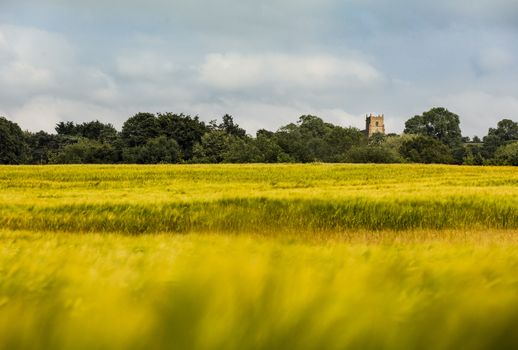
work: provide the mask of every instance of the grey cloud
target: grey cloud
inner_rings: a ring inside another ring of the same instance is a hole
[[[518,97],[506,94],[498,95],[494,95],[483,92],[468,89],[464,92],[441,97],[435,99],[435,103],[439,105],[446,105],[453,110],[461,111],[461,127],[465,135],[476,135],[481,136],[486,135],[489,127],[494,127],[497,121],[507,117],[518,121]],[[492,123],[487,123],[489,119]]]
[[[391,131],[399,132],[407,118],[441,103],[461,115],[464,132],[482,135],[504,115],[516,118],[516,106],[512,92],[518,90],[518,69],[514,63],[518,55],[518,6],[514,0],[447,1],[369,0],[266,0],[262,1],[154,0],[142,1],[2,0],[0,4],[0,21],[11,24],[12,30],[0,29],[0,106],[2,112],[19,119],[25,128],[52,127],[56,120],[106,118],[118,125],[131,114],[143,110],[155,112],[167,110],[197,114],[207,121],[224,113],[233,113],[240,124],[252,130],[263,127],[273,129],[297,118],[299,113],[315,113],[334,121],[361,127],[363,114],[371,112],[386,113]],[[49,121],[45,123],[31,122],[31,116]]]
[[[227,53],[223,54],[209,54],[201,68],[201,78],[203,82],[217,88],[228,90],[237,90],[259,86],[267,85],[285,89],[292,88],[319,90],[332,88],[370,85],[382,80],[382,76],[373,66],[359,60],[337,58],[330,55],[313,55],[309,56],[299,55],[263,54],[259,55],[244,55],[236,53]]]
[[[485,74],[502,71],[502,70],[507,69],[512,66],[515,60],[511,54],[507,51],[496,47],[492,48],[491,47],[479,53],[474,63],[476,70],[482,74]]]

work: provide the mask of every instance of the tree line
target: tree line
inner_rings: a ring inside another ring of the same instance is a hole
[[[199,163],[277,163],[296,162],[301,163],[318,162],[381,163],[431,163],[481,165],[518,165],[518,123],[504,118],[482,138],[475,137],[471,140],[461,134],[459,116],[443,108],[433,108],[428,111],[406,120],[404,134],[377,134],[367,137],[363,131],[353,127],[343,127],[326,122],[317,116],[303,115],[296,122],[283,126],[276,131],[258,130],[255,137],[250,135],[234,121],[232,116],[224,115],[219,123],[215,120],[206,123],[191,115],[168,113],[139,113],[126,120],[120,132],[111,125],[97,120],[83,123],[61,122],[56,125],[55,133],[22,131],[16,123],[0,116],[0,164],[114,164]]]

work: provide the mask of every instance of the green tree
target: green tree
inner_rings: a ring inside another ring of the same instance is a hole
[[[160,126],[157,119],[154,114],[148,113],[139,113],[130,118],[123,124],[121,135],[122,143],[127,147],[133,147],[145,145],[149,140],[159,136],[160,132]]]
[[[78,132],[74,123],[69,121],[65,122],[61,122],[57,123],[55,129],[58,135],[77,136]]]
[[[176,163],[181,161],[182,152],[177,142],[163,135],[158,137],[148,140],[145,145],[123,149],[123,159],[124,163],[141,164]]]
[[[255,139],[254,142],[260,153],[262,158],[259,162],[270,163],[281,163],[292,162],[295,160],[285,153],[275,140],[274,134],[275,133],[263,130],[259,130]]]
[[[57,123],[55,129],[58,135],[65,136],[74,136],[86,138],[102,142],[112,142],[117,136],[117,131],[110,123],[106,124],[97,120],[95,121],[87,122],[80,124],[76,124],[73,122],[61,122]]]
[[[494,160],[493,164],[500,165],[509,165],[518,166],[518,142],[514,142],[502,146],[497,149],[495,153]]]
[[[227,114],[225,114],[222,118],[222,122],[219,126],[218,128],[223,131],[230,135],[238,137],[242,137],[242,138],[246,136],[246,132],[244,129],[240,128],[238,124],[234,123],[233,118],[233,117]]]
[[[406,134],[399,135],[393,134],[389,135],[387,135],[383,138],[382,145],[387,148],[391,149],[397,153],[400,154],[401,147],[404,142],[407,141],[415,139],[418,135]]]
[[[375,133],[366,140],[364,136],[364,142],[367,141],[367,144],[358,143],[350,148],[345,154],[345,156],[342,161],[353,163],[383,163],[387,164],[392,163],[399,163],[404,162],[399,152],[399,151],[403,142],[403,137],[396,135],[392,135],[390,136],[379,133]],[[407,137],[405,135],[405,139],[412,139]]]
[[[401,146],[400,152],[402,156],[411,162],[418,163],[453,163],[453,157],[451,153],[451,149],[446,145],[435,138],[421,135],[409,140],[404,141]]]
[[[351,147],[366,144],[366,139],[361,131],[355,128],[345,128],[324,122],[320,117],[309,115],[302,115],[296,124],[292,123],[280,128],[275,134],[275,140],[285,154],[295,161],[300,162],[311,162],[315,161],[334,162],[342,160],[345,154]]]
[[[484,159],[482,155],[482,148],[480,144],[476,143],[466,144],[465,149],[463,161],[463,164],[468,165],[481,165],[484,163]]]
[[[26,142],[24,134],[20,128],[16,123],[10,121],[3,117],[0,117],[0,164],[21,164],[27,161],[28,153],[28,146]]]
[[[282,151],[295,161],[306,163],[306,162],[321,161],[322,155],[326,153],[326,149],[327,145],[324,139],[328,131],[328,126],[319,117],[308,115],[302,115],[296,123],[291,123],[280,128],[275,134],[274,139],[277,144],[281,147]]]
[[[321,118],[311,115],[304,115],[299,118],[298,124],[303,143],[305,143],[304,148],[306,153],[305,157],[310,161],[329,161],[332,157],[332,149],[327,141],[328,135],[330,135],[334,127],[332,124],[324,122]]]
[[[382,145],[387,137],[387,136],[379,132],[376,132],[369,137],[368,142],[369,145]]]
[[[504,144],[518,140],[518,123],[515,122],[509,119],[503,119],[497,123],[497,128],[489,128],[488,135],[483,138],[483,156],[487,159],[491,159],[495,154],[496,150]]]
[[[345,128],[338,126],[333,126],[332,130],[326,135],[324,139],[328,146],[328,154],[321,160],[328,162],[338,162],[342,161],[344,156],[351,148],[366,145],[367,140],[363,132],[356,128],[351,127]]]
[[[42,131],[34,133],[27,132],[25,136],[30,151],[29,158],[29,163],[34,164],[48,164],[55,153],[57,153],[60,148],[64,146],[64,138],[60,135],[52,134]]]
[[[273,139],[281,148],[283,152],[290,156],[295,162],[307,162],[311,161],[311,160],[306,149],[306,145],[304,141],[303,136],[300,131],[297,125],[293,123],[287,125],[280,128],[275,134]]]
[[[432,109],[420,115],[415,116],[406,121],[404,132],[406,134],[413,134],[434,137],[453,149],[460,147],[462,143],[462,137],[460,127],[460,121],[459,116],[451,112],[444,108],[432,108]]]
[[[230,137],[232,137],[222,130],[213,130],[203,135],[200,142],[195,144],[193,148],[193,156],[192,161],[196,163],[221,163],[224,159],[224,154],[229,151],[230,143]]]
[[[112,164],[116,159],[116,151],[112,145],[84,138],[81,138],[78,143],[70,144],[65,146],[51,158],[50,162],[57,164]]]
[[[113,143],[117,137],[117,131],[112,124],[106,124],[97,120],[90,122],[86,122],[76,126],[78,136],[101,142]]]
[[[501,140],[506,141],[511,141],[518,140],[518,123],[513,121],[509,119],[503,119],[497,123],[497,129],[490,128],[488,134],[490,135],[494,135],[498,136]]]
[[[249,137],[245,137],[229,136],[229,146],[227,151],[223,153],[223,162],[228,163],[260,163],[264,162],[264,157],[260,150],[257,146],[253,139]]]
[[[357,163],[383,163],[387,164],[392,163],[401,163],[402,160],[399,154],[394,150],[388,147],[381,145],[372,144],[365,146],[353,146],[346,154],[344,158],[344,162]]]
[[[315,138],[323,138],[332,130],[334,126],[332,124],[324,122],[321,118],[311,115],[304,115],[299,118],[298,124],[300,128],[302,134],[308,137]]]
[[[166,113],[164,114],[158,114],[158,124],[160,128],[160,134],[164,135],[176,141],[182,150],[184,160],[190,160],[192,157],[193,148],[195,143],[200,142],[202,137],[208,130],[208,129],[204,122],[200,121],[197,116],[193,118],[187,115],[181,114]]]

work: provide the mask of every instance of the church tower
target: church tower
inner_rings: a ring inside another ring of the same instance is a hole
[[[366,136],[370,137],[371,136],[375,133],[379,133],[384,134],[385,132],[384,119],[384,114],[376,116],[372,114],[366,116],[366,128],[365,132]]]

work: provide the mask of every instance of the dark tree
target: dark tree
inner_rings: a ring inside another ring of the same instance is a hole
[[[287,125],[280,128],[275,134],[274,139],[277,144],[281,147],[282,151],[286,154],[296,162],[302,162],[304,163],[313,161],[312,156],[309,152],[307,142],[301,132],[299,127],[296,124],[292,123]]]
[[[345,128],[324,122],[321,118],[310,115],[305,115],[300,117],[296,124],[289,124],[279,129],[275,134],[274,138],[285,154],[295,161],[302,162],[311,162],[315,161],[334,162],[341,161],[348,150],[355,145],[360,145],[366,143],[365,137],[358,129],[352,128]]]
[[[332,132],[334,128],[332,124],[324,122],[321,118],[311,115],[304,115],[299,118],[298,124],[302,140],[305,140],[306,158],[310,161],[329,161],[333,156],[333,151],[328,142],[327,138]]]
[[[451,148],[454,149],[461,146],[462,142],[462,137],[461,133],[459,116],[451,112],[444,108],[433,108],[429,111],[425,112],[421,115],[417,115],[406,121],[404,133],[428,136],[436,138]]]
[[[102,142],[113,142],[117,137],[117,131],[112,124],[106,124],[97,120],[95,121],[87,122],[80,124],[74,124],[74,122],[61,122],[57,123],[55,129],[58,135],[63,136],[74,136],[86,138]]]
[[[386,164],[393,163],[399,163],[402,161],[398,153],[394,150],[388,147],[385,147],[381,145],[372,144],[365,146],[355,146],[350,149],[346,154],[344,158],[345,162],[356,163],[382,163]]]
[[[328,145],[329,153],[322,161],[338,162],[342,161],[344,156],[352,147],[356,146],[360,146],[366,144],[367,140],[363,132],[356,128],[351,127],[345,128],[338,126],[334,126],[330,132],[325,136],[325,140]]]
[[[327,131],[327,127],[321,119],[315,116],[305,115],[300,117],[296,124],[292,123],[282,127],[275,133],[274,139],[284,152],[297,162],[308,162],[319,161],[321,156],[325,151],[326,144],[323,139]]]
[[[315,138],[322,138],[326,136],[334,127],[332,124],[324,122],[321,118],[311,115],[304,115],[299,117],[298,124],[303,135],[308,137]]]
[[[500,147],[496,150],[494,159],[493,164],[500,165],[509,165],[518,166],[518,142],[513,142]]]
[[[274,132],[266,130],[267,129],[259,129],[256,133],[256,137],[262,136],[270,138],[275,134]]]
[[[444,163],[448,164],[453,162],[451,150],[448,146],[436,139],[428,136],[419,136],[412,139],[404,141],[401,146],[400,151],[401,155],[409,161],[416,163]]]
[[[466,144],[465,149],[463,161],[463,164],[468,165],[482,165],[484,161],[484,159],[482,155],[482,148],[480,144],[476,143]]]
[[[41,131],[34,133],[26,133],[26,138],[28,146],[29,144],[30,153],[28,162],[32,164],[48,164],[55,153],[63,146],[63,139],[60,135],[52,134],[47,133],[43,131]]]
[[[243,129],[239,127],[239,125],[234,123],[233,118],[233,117],[227,114],[225,114],[222,118],[222,122],[219,126],[219,129],[225,132],[229,135],[235,136],[238,137],[245,137],[247,132]]]
[[[113,146],[109,144],[83,138],[79,140],[79,142],[73,144],[69,144],[63,147],[51,160],[51,162],[59,164],[107,164],[114,163],[116,156],[116,152]]]
[[[0,117],[0,164],[23,164],[27,159],[28,149],[23,132],[17,124],[8,120],[4,117]]]
[[[365,162],[388,163],[404,161],[402,157],[411,162],[424,163],[505,164],[516,164],[518,133],[518,123],[508,119],[501,120],[495,129],[491,128],[481,146],[479,137],[474,137],[472,141],[461,136],[458,116],[443,108],[434,108],[405,122],[405,134],[401,136],[376,134],[368,139],[357,128],[345,128],[325,122],[317,116],[303,115],[295,122],[282,127],[277,131],[259,130],[254,138],[247,135],[245,130],[239,127],[230,115],[224,115],[220,124],[214,120],[207,124],[194,117],[182,114],[167,113],[155,115],[150,113],[138,113],[125,122],[120,135],[111,124],[105,124],[97,120],[80,124],[72,122],[61,122],[56,125],[56,136],[42,131],[36,133],[22,132],[18,126],[4,118],[0,118],[0,163],[17,164],[25,162],[34,164],[59,163],[176,163],[184,161],[210,163],[230,162],[237,163],[263,162],[267,163],[288,162]]]
[[[505,144],[513,141],[518,140],[518,123],[515,122],[509,119],[504,119],[499,121],[496,128],[489,128],[488,135],[484,137],[483,154],[486,159],[490,159],[494,156],[497,149]]]
[[[156,138],[149,140],[145,145],[124,149],[123,154],[123,159],[125,163],[140,164],[176,163],[181,162],[181,154],[182,152],[177,142],[163,135]]]
[[[221,163],[224,159],[224,154],[229,151],[230,145],[230,137],[232,137],[222,130],[213,130],[203,135],[200,142],[195,144],[193,151],[193,161],[199,163]]]
[[[193,118],[187,115],[168,113],[163,114],[158,114],[158,126],[159,124],[161,134],[173,139],[177,142],[181,149],[185,160],[190,160],[192,157],[192,153],[194,144],[201,141],[202,136],[208,131],[208,129],[204,122],[200,121],[197,116]]]
[[[256,146],[260,153],[262,158],[261,158],[260,162],[269,163],[276,163],[293,162],[294,160],[289,156],[285,153],[275,140],[274,133],[272,132],[267,132],[264,130],[260,130],[257,132],[257,136],[254,141]]]
[[[264,162],[264,157],[261,151],[257,146],[256,142],[252,138],[248,137],[229,136],[229,146],[227,151],[223,155],[223,162],[228,163],[260,163]]]
[[[386,137],[384,134],[377,132],[376,132],[369,137],[368,142],[369,145],[382,145]]]
[[[132,147],[141,146],[147,143],[149,140],[159,136],[160,132],[160,126],[157,119],[154,114],[148,113],[139,113],[128,119],[123,125],[121,135],[121,139],[126,147]]]
[[[488,134],[489,135],[494,135],[498,137],[503,141],[514,141],[518,140],[518,123],[513,121],[509,119],[503,119],[497,123],[497,129],[490,128]]]
[[[415,115],[415,116],[409,119],[405,122],[405,126],[404,133],[407,134],[422,135],[426,135],[433,136],[428,134],[427,122],[424,116],[422,115]]]
[[[97,121],[88,122],[75,126],[78,131],[78,135],[91,140],[95,140],[100,142],[104,142],[113,143],[117,137],[117,131],[112,124],[107,124]]]
[[[69,122],[61,122],[57,123],[55,129],[58,135],[77,136],[78,132],[77,128],[76,130],[76,126],[73,122],[67,121]]]

